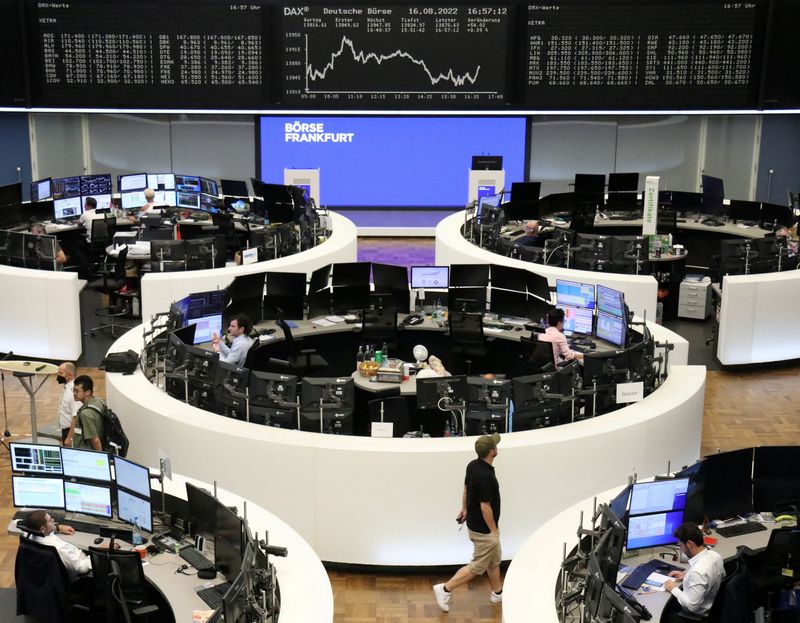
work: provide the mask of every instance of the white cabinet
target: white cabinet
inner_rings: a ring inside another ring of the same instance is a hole
[[[701,282],[684,280],[680,285],[678,311],[678,317],[703,320],[709,316],[712,310],[710,280],[707,278]]]

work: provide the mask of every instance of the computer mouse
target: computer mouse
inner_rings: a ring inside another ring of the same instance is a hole
[[[595,349],[596,349],[596,343],[592,342],[589,342],[588,345],[590,348]]]
[[[425,319],[421,316],[417,315],[414,315],[409,318],[408,324],[414,326],[412,325],[416,325],[421,324],[424,320]]]
[[[94,539],[93,543],[96,545],[102,544],[104,540],[102,537],[98,537]]]
[[[518,331],[522,331],[522,327],[518,326],[513,330]]]

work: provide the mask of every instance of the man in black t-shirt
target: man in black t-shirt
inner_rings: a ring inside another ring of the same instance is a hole
[[[462,502],[462,507],[456,518],[457,522],[462,524],[466,521],[470,539],[473,543],[474,549],[472,561],[457,571],[455,575],[447,582],[434,585],[433,590],[437,604],[442,611],[448,612],[451,593],[453,589],[484,573],[488,575],[491,587],[490,603],[498,603],[502,601],[502,582],[499,568],[501,557],[498,523],[500,514],[500,500],[499,485],[495,475],[493,461],[498,453],[497,446],[500,440],[500,434],[480,436],[475,443],[475,450],[478,457],[467,465]]]

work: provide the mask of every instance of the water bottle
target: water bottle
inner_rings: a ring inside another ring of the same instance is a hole
[[[134,547],[142,545],[143,541],[143,537],[139,526],[138,517],[134,517],[134,525],[132,533],[132,543]]]
[[[364,362],[365,355],[364,351],[363,346],[359,346],[359,349],[357,355],[357,370],[360,366],[360,364]]]
[[[385,361],[388,359],[388,347],[386,342],[383,342],[382,347],[382,360]]]

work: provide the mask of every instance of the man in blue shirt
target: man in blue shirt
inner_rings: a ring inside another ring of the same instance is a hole
[[[252,340],[248,335],[252,327],[249,317],[244,314],[237,314],[231,318],[228,329],[228,335],[231,340],[231,347],[227,346],[221,338],[216,333],[212,333],[212,343],[214,350],[220,354],[220,361],[238,366],[243,367],[249,350],[252,344]]]

